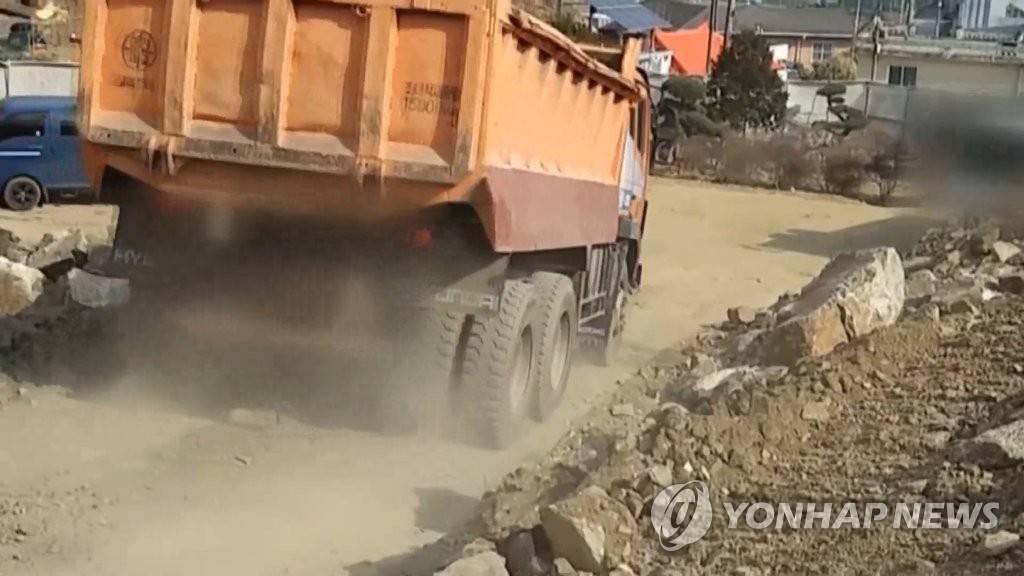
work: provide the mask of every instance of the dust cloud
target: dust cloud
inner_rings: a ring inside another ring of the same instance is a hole
[[[1024,181],[1024,165],[1019,151],[1024,148],[1024,104],[1019,99],[975,94],[925,93],[917,99],[907,124],[907,134],[916,157],[911,170],[911,177],[921,183],[930,193],[930,201],[939,209],[950,214],[982,217],[999,216],[1003,218],[1014,216],[1019,222],[1022,214],[1021,192]]]
[[[283,218],[218,204],[190,201],[187,206],[123,206],[113,253],[107,268],[114,274],[131,278],[133,299],[127,307],[111,311],[89,346],[88,361],[104,365],[89,382],[77,383],[94,399],[121,404],[137,404],[220,420],[239,410],[267,413],[321,427],[345,427],[392,434],[443,434],[426,426],[446,419],[424,413],[423,391],[445,389],[449,382],[424,382],[427,375],[403,368],[411,346],[423,345],[408,336],[420,309],[411,305],[407,292],[418,288],[406,277],[408,256],[398,248],[405,238],[381,226],[371,232],[331,220]],[[420,257],[417,265],[421,270],[427,259]]]

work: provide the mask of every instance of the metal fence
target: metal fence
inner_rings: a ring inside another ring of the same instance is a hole
[[[844,97],[847,104],[863,111],[868,118],[877,122],[900,124],[917,119],[927,120],[929,116],[940,113],[947,114],[960,109],[987,110],[993,113],[1014,106],[1019,106],[1023,100],[1016,98],[970,93],[963,93],[916,87],[905,87],[865,81],[845,82],[847,89]],[[798,105],[800,110],[793,120],[796,124],[809,125],[816,121],[826,119],[827,99],[817,95],[817,91],[827,83],[821,82],[790,82],[787,87],[789,93],[788,106]]]

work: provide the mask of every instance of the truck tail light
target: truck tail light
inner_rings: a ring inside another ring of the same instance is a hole
[[[419,228],[412,230],[409,234],[408,241],[410,246],[417,249],[426,249],[431,245],[433,238],[431,230],[427,228]]]

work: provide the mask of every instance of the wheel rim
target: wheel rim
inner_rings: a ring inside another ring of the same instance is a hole
[[[568,313],[563,313],[557,322],[553,348],[553,354],[551,366],[550,381],[550,385],[556,393],[563,388],[564,384],[565,369],[568,363],[570,332],[570,319]]]
[[[533,343],[531,330],[525,329],[520,336],[515,358],[514,359],[508,387],[509,393],[509,404],[513,414],[518,414],[524,406],[529,386]]]
[[[7,199],[12,208],[30,208],[38,202],[39,196],[39,189],[33,182],[26,180],[18,180],[8,184]]]

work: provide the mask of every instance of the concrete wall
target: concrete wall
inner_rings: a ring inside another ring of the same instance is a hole
[[[1022,67],[1017,65],[990,63],[957,61],[925,56],[915,57],[895,56],[883,54],[879,55],[874,77],[871,76],[872,60],[862,54],[858,64],[858,78],[869,80],[880,83],[888,83],[889,66],[913,66],[917,68],[916,87],[963,93],[1003,96],[1021,96]]]
[[[30,95],[63,96],[77,96],[78,86],[78,64],[69,63],[30,62],[0,62],[0,97]]]
[[[816,121],[826,120],[827,100],[815,93],[827,82],[790,81],[787,86],[788,94],[788,108],[796,105],[800,106],[800,111],[794,119],[797,124],[809,125]],[[865,98],[865,82],[846,82],[847,91],[844,97],[849,105],[863,109]]]
[[[848,104],[864,111],[867,117],[875,124],[897,126],[906,121],[924,121],[945,115],[961,115],[971,111],[985,110],[988,116],[999,119],[1008,109],[1022,110],[1023,103],[1020,98],[1001,95],[974,94],[916,87],[910,88],[879,83],[859,81],[847,84],[846,100]],[[799,125],[809,125],[816,121],[825,120],[826,100],[814,93],[823,83],[800,82],[789,84],[789,106],[800,105],[801,110],[794,120]]]

